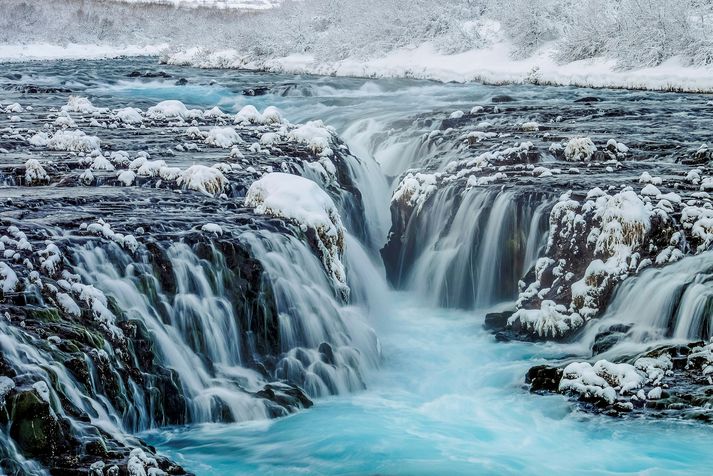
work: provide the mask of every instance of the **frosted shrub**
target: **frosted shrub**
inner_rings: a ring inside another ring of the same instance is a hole
[[[713,60],[713,2],[700,0],[470,0],[333,0],[285,1],[280,8],[258,14],[244,15],[237,11],[202,8],[184,9],[158,5],[117,2],[87,2],[80,0],[54,0],[50,2],[32,2],[28,0],[5,0],[3,14],[0,18],[0,42],[17,43],[19,37],[25,42],[124,44],[136,44],[136,32],[141,31],[141,44],[169,43],[179,50],[195,48],[195,58],[226,67],[295,54],[308,54],[325,63],[349,58],[370,59],[404,47],[414,47],[429,41],[440,53],[451,54],[482,47],[508,39],[515,57],[527,57],[546,44],[555,49],[555,59],[564,62],[602,56],[616,59],[622,68],[656,65],[676,55],[691,64],[710,64]],[[238,55],[226,54],[232,48]]]

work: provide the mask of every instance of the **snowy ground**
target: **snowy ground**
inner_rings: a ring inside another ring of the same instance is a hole
[[[103,58],[127,55],[160,55],[167,63],[208,68],[239,68],[277,72],[366,77],[406,77],[450,82],[525,83],[703,92],[713,92],[713,4],[691,0],[602,0],[573,3],[567,0],[446,0],[442,3],[423,0],[115,0],[99,2],[56,0],[50,5],[39,1],[28,7],[24,0],[0,0],[0,52],[0,60]]]
[[[119,46],[71,44],[63,46],[47,44],[0,45],[0,62],[61,59],[93,59],[126,56],[161,55],[167,63],[208,68],[238,68],[300,74],[306,73],[327,75],[363,77],[404,77],[458,82],[477,81],[488,83],[523,83],[682,91],[697,92],[713,92],[713,67],[700,67],[686,66],[677,58],[670,59],[659,66],[629,70],[617,70],[615,61],[601,58],[559,64],[552,59],[552,46],[543,46],[531,57],[521,60],[513,60],[510,55],[510,45],[505,41],[488,47],[451,55],[440,54],[429,42],[418,47],[396,49],[387,55],[367,60],[351,58],[335,62],[323,62],[310,55],[295,55],[265,60],[253,60],[234,50],[227,50],[210,53],[198,48],[176,53],[169,52],[167,45]]]
[[[18,62],[40,60],[47,60],[104,59],[131,56],[147,56],[156,55],[166,50],[167,45],[119,46],[80,44],[57,45],[46,43],[36,43],[34,44],[0,44],[0,62]]]
[[[353,58],[331,63],[321,62],[310,55],[295,55],[258,62],[245,58],[233,49],[206,55],[203,50],[197,49],[166,56],[167,63],[205,67],[242,68],[301,74],[306,73],[326,75],[368,77],[404,77],[451,82],[481,81],[487,83],[523,83],[661,90],[680,90],[694,92],[713,92],[713,67],[700,67],[684,66],[678,58],[673,58],[658,66],[631,70],[617,70],[615,61],[604,58],[577,61],[565,64],[558,64],[552,59],[553,47],[547,44],[529,58],[521,60],[511,59],[511,45],[504,41],[484,48],[451,55],[440,54],[431,44],[426,43],[418,47],[397,49],[384,56],[367,60]]]
[[[114,1],[128,3],[155,3],[194,8],[205,7],[223,9],[256,10],[263,10],[273,8],[281,3],[280,0],[112,0]]]

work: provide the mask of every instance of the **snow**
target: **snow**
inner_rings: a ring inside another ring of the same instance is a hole
[[[81,317],[81,309],[72,298],[69,294],[65,293],[57,293],[56,298],[58,304],[62,309],[63,311],[72,316],[77,317]]]
[[[519,321],[521,325],[527,329],[545,337],[550,336],[554,338],[567,333],[571,330],[580,327],[584,321],[579,314],[568,312],[568,309],[563,305],[558,305],[553,301],[543,300],[540,309],[518,309],[508,320],[508,324],[511,325]]]
[[[140,109],[131,107],[126,107],[114,111],[115,117],[122,122],[128,124],[142,124],[143,120]]]
[[[597,149],[593,142],[590,138],[586,137],[587,138],[573,138],[569,140],[564,150],[565,158],[570,161],[585,161],[590,160]]]
[[[229,148],[236,144],[242,143],[243,141],[237,132],[231,127],[213,127],[208,133],[205,139],[205,143],[216,147],[225,148]]]
[[[320,119],[315,121],[310,121],[292,130],[288,134],[288,139],[308,145],[313,152],[318,153],[326,153],[325,155],[332,155],[327,153],[329,151],[329,145],[335,133],[334,128],[325,125]]]
[[[35,185],[49,182],[50,178],[46,171],[41,164],[37,159],[28,159],[25,163],[25,179],[27,183],[31,185]]]
[[[190,189],[198,191],[208,195],[213,195],[221,193],[227,185],[228,181],[220,171],[214,168],[201,165],[193,165],[184,171],[178,179],[178,184]]]
[[[605,360],[601,360],[592,365],[586,362],[574,362],[565,367],[559,387],[560,391],[570,391],[584,395],[592,395],[603,399],[611,404],[617,400],[617,393],[621,395],[632,393],[642,387],[647,381],[646,376],[630,364],[622,363],[617,364]]]
[[[50,404],[50,391],[46,382],[44,381],[39,381],[32,385],[33,389],[37,392],[41,399]]]
[[[15,272],[7,263],[0,261],[0,289],[5,293],[12,292],[16,290],[19,284],[19,280]]]
[[[641,195],[646,196],[651,196],[656,197],[660,195],[661,193],[657,187],[650,183],[649,182],[641,191]]]
[[[213,223],[209,223],[202,226],[201,229],[203,232],[217,234],[215,235],[220,235],[224,234],[222,228],[218,225]]]
[[[126,186],[128,186],[132,185],[135,179],[136,175],[133,171],[129,170],[125,170],[127,171],[123,171],[118,175],[117,179]]]
[[[9,105],[4,108],[5,112],[9,114],[10,113],[20,113],[24,111],[23,107],[18,103],[17,102]]]
[[[87,153],[100,150],[100,138],[88,135],[80,130],[58,130],[50,136],[46,133],[42,132],[36,134],[29,139],[29,144],[37,146],[45,146],[49,149],[53,150],[75,152],[83,152]]]
[[[93,161],[90,167],[93,170],[115,171],[115,166],[106,158],[100,155],[93,160]]]
[[[149,107],[146,113],[147,117],[154,119],[181,119],[183,120],[202,116],[202,111],[194,109],[190,110],[180,100],[165,100],[153,106]]]
[[[273,172],[265,175],[250,186],[245,198],[245,205],[254,209],[255,213],[283,218],[293,221],[305,232],[311,230],[315,233],[323,264],[339,292],[348,295],[345,270],[341,259],[344,249],[345,230],[339,213],[330,196],[311,180],[295,175]]]
[[[151,161],[146,159],[137,170],[136,173],[139,176],[153,177],[158,176],[161,169],[166,166],[166,162],[163,160],[155,160]]]
[[[674,56],[656,66],[621,69],[615,59],[601,56],[559,64],[554,58],[557,48],[553,42],[546,43],[524,59],[513,56],[514,47],[510,41],[501,40],[484,47],[453,54],[444,54],[432,40],[419,45],[396,48],[387,53],[370,58],[356,56],[338,60],[322,60],[317,56],[299,53],[258,59],[238,51],[222,49],[218,55],[198,48],[166,55],[165,62],[211,68],[238,68],[269,71],[278,73],[368,77],[404,77],[451,82],[479,81],[491,84],[530,83],[603,88],[615,87],[636,89],[669,90],[673,89],[695,92],[713,91],[713,66],[691,66],[685,58]]]
[[[430,195],[436,191],[437,178],[435,174],[415,173],[408,173],[401,181],[392,196],[391,202],[400,202],[409,207],[421,208]]]
[[[98,112],[106,112],[106,109],[100,108],[95,107],[88,98],[84,97],[76,96],[70,96],[66,105],[62,106],[61,111],[66,113],[69,112],[73,112],[85,114],[92,114]]]
[[[281,2],[280,0],[161,0],[162,3],[188,8],[199,8],[232,9],[250,11],[258,11],[273,8],[279,6]],[[114,0],[127,3],[157,3],[157,0]]]
[[[267,106],[264,110],[261,116],[261,122],[264,124],[278,124],[283,122],[283,118],[281,112],[276,107],[272,106]]]
[[[0,62],[20,62],[42,60],[103,59],[108,59],[129,56],[135,56],[158,55],[167,50],[169,44],[137,45],[122,45],[90,44],[70,43],[61,45],[49,43],[9,43],[0,45]]]
[[[237,124],[262,123],[262,116],[256,108],[252,105],[246,105],[235,115],[234,122]]]
[[[0,402],[3,402],[6,396],[14,389],[16,385],[12,379],[6,376],[0,376]]]

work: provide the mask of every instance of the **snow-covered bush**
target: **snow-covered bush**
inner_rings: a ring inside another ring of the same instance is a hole
[[[182,9],[153,5],[151,15],[146,14],[146,5],[118,2],[87,2],[80,0],[55,0],[51,2],[28,2],[24,0],[8,0],[0,20],[0,39],[10,43],[19,38],[26,42],[135,44],[135,32],[140,31],[146,44],[170,43],[177,50],[194,49],[190,55],[181,55],[181,60],[227,67],[246,62],[259,62],[290,55],[309,54],[326,63],[349,58],[373,58],[403,47],[415,46],[428,42],[442,53],[452,54],[508,40],[515,56],[527,56],[548,42],[557,50],[556,59],[563,62],[602,56],[614,58],[622,68],[658,64],[676,55],[693,64],[710,64],[713,60],[713,2],[698,0],[442,0],[333,0],[287,1],[279,8],[251,15],[229,10]]]

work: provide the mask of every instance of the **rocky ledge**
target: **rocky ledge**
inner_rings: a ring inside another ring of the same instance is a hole
[[[439,254],[440,261],[454,261],[446,274],[454,277],[440,304],[467,308],[490,303],[478,301],[478,288],[495,279],[505,291],[499,298],[516,300],[516,309],[488,317],[489,326],[503,339],[574,339],[577,332],[604,312],[618,284],[648,268],[665,267],[691,255],[703,254],[713,246],[713,201],[708,191],[713,187],[713,151],[699,142],[697,133],[647,128],[640,117],[653,112],[645,106],[573,101],[554,108],[546,104],[519,104],[515,98],[504,104],[474,106],[469,113],[461,111],[414,120],[435,125],[432,131],[423,135],[419,150],[423,157],[421,166],[400,176],[391,201],[392,226],[387,245],[382,251],[391,281],[398,286],[412,286],[425,271],[438,272],[438,266],[422,267],[428,254]],[[712,119],[704,98],[691,103],[692,115],[706,122]],[[475,260],[492,254],[492,267],[486,270],[482,259],[478,268],[464,264]],[[617,137],[613,137],[605,124],[617,123]],[[470,227],[467,234],[456,235],[464,225]],[[537,236],[547,237],[540,247],[536,245]]]
[[[531,368],[527,373],[526,382],[533,393],[557,393],[568,396],[575,401],[582,410],[615,416],[632,415],[643,415],[655,417],[680,417],[708,422],[713,422],[711,407],[713,403],[713,345],[702,341],[684,345],[660,346],[637,357],[616,363],[601,359],[594,363],[586,362],[573,362],[562,368],[543,365]]]
[[[302,266],[312,288],[324,282],[322,290],[302,289],[304,300],[321,298],[334,326],[340,325],[338,307],[351,301],[343,263],[345,226],[359,237],[365,236],[362,199],[349,170],[360,163],[321,121],[293,126],[273,107],[260,112],[249,105],[233,116],[218,110],[189,109],[179,101],[165,101],[147,109],[97,107],[87,98],[70,96],[65,104],[48,103],[39,91],[28,91],[26,104],[4,104],[0,133],[0,180],[4,194],[0,225],[0,469],[10,474],[31,473],[110,475],[186,474],[184,469],[156,454],[154,449],[129,434],[155,427],[202,421],[230,422],[247,418],[277,417],[313,405],[309,396],[340,391],[339,377],[361,389],[360,352],[346,345],[349,336],[323,327],[320,336],[307,335],[298,309],[283,309],[284,292],[269,256],[291,252],[287,266]],[[310,191],[300,202],[285,202],[283,188]]]

